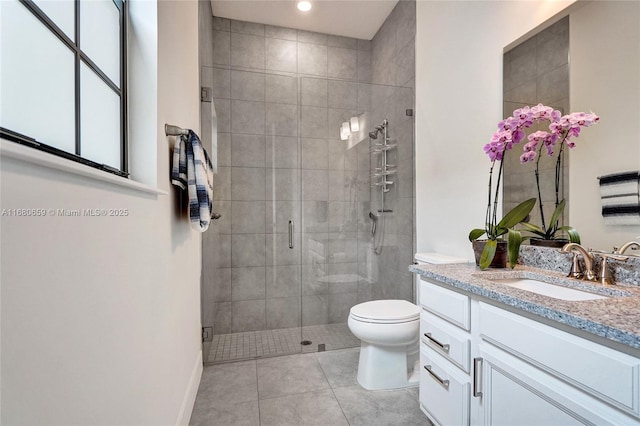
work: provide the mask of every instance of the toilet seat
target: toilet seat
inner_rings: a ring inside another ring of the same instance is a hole
[[[404,300],[377,300],[359,304],[352,307],[350,311],[351,318],[357,321],[370,323],[389,324],[405,323],[419,320],[420,310],[418,306]]]

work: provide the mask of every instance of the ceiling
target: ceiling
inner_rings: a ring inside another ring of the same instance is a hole
[[[210,0],[214,16],[232,19],[285,27],[369,40],[374,36],[396,4],[398,0],[310,0],[313,6],[309,12],[302,12],[297,9],[295,0]]]

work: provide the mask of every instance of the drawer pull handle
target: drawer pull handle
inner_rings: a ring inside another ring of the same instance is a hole
[[[473,380],[473,397],[482,397],[482,391],[477,389],[482,387],[482,380],[481,382],[482,377],[481,375],[483,358],[477,357],[472,361],[474,361]]]
[[[432,337],[431,333],[424,333],[424,336],[437,346],[439,348],[446,353],[449,353],[450,348],[450,344],[444,344]]]
[[[444,380],[438,376],[434,371],[433,373],[432,366],[430,365],[425,365],[424,368],[440,385],[444,387],[445,390],[448,390],[450,381],[448,380]]]

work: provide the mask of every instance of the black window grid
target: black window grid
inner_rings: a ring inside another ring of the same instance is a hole
[[[127,3],[122,0],[112,0],[119,11],[119,19],[120,29],[119,36],[120,58],[120,88],[109,78],[81,48],[80,31],[80,9],[81,5],[79,0],[74,1],[75,24],[74,35],[75,41],[70,39],[32,0],[19,0],[23,5],[68,48],[74,52],[75,60],[75,153],[67,152],[11,130],[0,127],[0,134],[3,138],[81,163],[99,169],[122,176],[128,176],[127,134],[127,113],[126,90],[127,81],[126,60],[126,41]],[[80,69],[82,62],[101,79],[109,88],[119,96],[120,102],[120,149],[121,154],[119,170],[107,165],[98,163],[82,157],[81,141]]]

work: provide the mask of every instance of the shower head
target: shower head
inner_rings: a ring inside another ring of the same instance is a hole
[[[374,131],[370,132],[369,133],[369,137],[372,139],[377,139],[377,137],[378,133],[383,132],[385,129],[387,124],[387,120],[385,118],[385,121],[380,125],[375,126]]]

